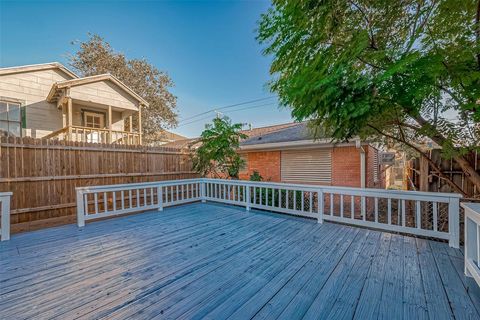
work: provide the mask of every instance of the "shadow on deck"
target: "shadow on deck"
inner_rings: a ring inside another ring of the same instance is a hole
[[[166,209],[162,212],[152,212],[89,223],[82,230],[72,225],[42,230],[14,236],[10,242],[0,243],[0,319],[46,318],[173,319],[185,318],[236,319],[264,318],[299,319],[352,319],[421,319],[480,318],[480,290],[473,281],[463,276],[463,256],[460,250],[453,249],[444,243],[330,223],[319,224],[310,220],[263,213],[225,205],[195,203]]]

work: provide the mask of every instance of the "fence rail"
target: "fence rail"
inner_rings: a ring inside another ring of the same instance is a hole
[[[254,208],[318,219],[320,223],[326,220],[404,233],[448,240],[451,247],[459,248],[459,201],[461,196],[456,194],[420,192],[305,185],[234,180],[208,179],[195,179],[132,184],[77,188],[78,225],[83,227],[85,220],[131,212],[149,210],[155,208],[161,210],[164,206],[197,201],[211,201],[243,206],[248,210]]]
[[[10,240],[10,204],[12,193],[10,192],[0,192],[0,241]]]
[[[465,211],[465,275],[474,278],[474,279],[480,287],[480,203],[463,203],[461,204]]]

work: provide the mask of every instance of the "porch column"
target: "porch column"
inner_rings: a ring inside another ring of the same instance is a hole
[[[108,131],[109,129],[108,136],[108,143],[112,143],[113,142],[112,137],[112,108],[109,104],[108,109]]]
[[[73,114],[72,107],[72,99],[69,95],[67,98],[67,117],[68,135],[68,141],[72,141],[72,122],[73,124],[72,115]]]
[[[140,146],[142,143],[142,127],[141,116],[142,116],[141,109],[141,105],[142,107],[141,103],[139,106],[138,119],[138,125],[139,141]]]
[[[130,134],[128,135],[127,144],[133,144],[134,136],[132,133],[133,133],[133,118],[131,114],[128,118],[129,120],[129,132]]]

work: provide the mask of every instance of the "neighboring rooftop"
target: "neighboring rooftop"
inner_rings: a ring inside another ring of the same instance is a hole
[[[165,130],[161,130],[161,131],[156,132],[154,138],[151,138],[151,145],[160,145],[175,148],[181,148],[176,144],[179,143],[181,144],[179,145],[183,145],[184,141],[189,140],[191,140],[190,139],[184,136]]]
[[[80,78],[76,74],[67,68],[59,62],[52,62],[48,63],[36,64],[19,66],[0,68],[0,75],[4,75],[18,73],[38,71],[45,70],[54,69],[58,69],[62,71],[73,79]]]
[[[295,126],[299,123],[290,122],[292,123],[287,123],[281,124],[262,127],[254,128],[243,130],[241,132],[246,135],[250,138],[258,136],[268,134],[266,133],[276,132],[280,130],[294,126]]]
[[[253,128],[240,131],[249,137],[245,140],[248,140],[251,138],[260,136],[280,131],[284,129],[294,127],[300,123],[286,123],[282,124],[274,125],[263,127]],[[186,148],[193,145],[197,142],[199,138],[192,138],[178,139],[177,141],[173,141],[163,145],[167,147],[178,148]]]
[[[76,86],[86,85],[86,84],[103,81],[108,81],[115,84],[117,86],[140,103],[148,107],[148,102],[139,95],[132,89],[126,85],[114,76],[110,74],[101,74],[97,75],[67,80],[57,82],[53,84],[46,101],[52,102],[56,101],[60,94],[59,90]]]
[[[292,123],[288,126],[283,127],[273,131],[267,131],[250,137],[241,142],[241,146],[253,145],[273,143],[290,142],[297,141],[314,140],[314,134],[306,122],[302,122],[298,123]]]
[[[181,149],[185,148],[189,148],[189,147],[197,142],[199,138],[185,138],[185,139],[174,141],[165,144],[162,146],[173,148],[179,148]]]

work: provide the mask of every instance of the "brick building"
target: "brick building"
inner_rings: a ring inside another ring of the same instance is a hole
[[[384,188],[384,180],[378,162],[378,150],[366,142],[355,140],[350,142],[333,144],[329,138],[313,139],[314,135],[305,123],[293,123],[244,131],[249,137],[241,142],[240,151],[246,162],[246,166],[240,173],[240,179],[249,179],[251,174],[256,170],[266,181],[279,182],[315,184],[324,185],[356,187],[379,188]]]

